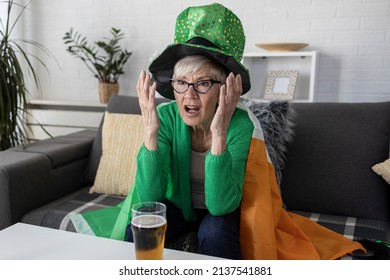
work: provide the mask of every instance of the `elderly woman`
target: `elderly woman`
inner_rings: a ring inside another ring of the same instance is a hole
[[[175,33],[175,43],[167,47],[152,63],[149,68],[155,82],[150,86],[151,77],[142,70],[138,81],[137,90],[144,123],[144,142],[137,159],[137,172],[133,188],[132,203],[139,201],[163,201],[167,206],[167,219],[169,224],[166,237],[167,241],[191,231],[198,232],[199,253],[234,259],[241,259],[240,241],[240,209],[247,157],[254,128],[247,111],[236,107],[241,95],[250,89],[249,72],[240,62],[242,57],[245,43],[245,35],[239,18],[227,8],[219,4],[187,8],[177,17]],[[159,106],[156,110],[155,99],[156,90],[163,96],[175,101]],[[126,240],[132,240],[131,227],[127,226]]]
[[[156,83],[149,89],[150,77],[143,71],[140,76],[137,89],[145,127],[144,144],[138,157],[135,187],[140,201],[156,200],[165,202],[168,206],[168,221],[167,240],[190,231],[198,231],[199,251],[204,254],[237,259],[241,258],[239,239],[240,204],[245,171],[245,165],[253,129],[253,125],[246,112],[235,107],[242,93],[241,75],[228,74],[222,66],[209,58],[199,55],[192,55],[179,60],[174,67],[171,83],[174,94],[175,101],[161,106],[156,111],[155,98]],[[131,235],[130,225],[127,229],[127,234]]]

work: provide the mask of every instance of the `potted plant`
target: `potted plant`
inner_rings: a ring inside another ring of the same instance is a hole
[[[119,86],[118,79],[120,75],[124,73],[123,68],[128,59],[132,53],[125,49],[123,49],[118,45],[124,36],[120,29],[111,28],[111,37],[109,38],[105,37],[101,40],[94,42],[94,45],[89,44],[87,38],[78,32],[74,32],[72,27],[69,32],[66,32],[63,38],[64,42],[68,47],[66,49],[72,56],[80,58],[87,67],[99,81],[99,97],[101,103],[107,103],[112,95],[118,94],[119,90]]]
[[[28,4],[24,5],[16,3],[12,0],[0,2],[7,3],[7,10],[5,19],[0,18],[0,151],[13,147],[26,144],[28,142],[27,131],[27,116],[28,118],[27,106],[28,90],[26,86],[24,71],[26,70],[32,77],[38,88],[38,80],[36,72],[30,59],[31,57],[35,58],[38,62],[46,68],[46,65],[35,55],[31,55],[31,50],[25,51],[24,47],[31,46],[44,52],[45,54],[50,55],[50,53],[45,47],[33,40],[19,39],[14,39],[11,35]],[[20,10],[13,12],[14,6]],[[12,23],[11,17],[14,15],[15,19]]]

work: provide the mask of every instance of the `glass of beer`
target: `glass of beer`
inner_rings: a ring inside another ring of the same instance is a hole
[[[166,207],[163,203],[157,202],[142,202],[131,206],[131,226],[132,230],[136,256],[136,260],[162,260],[164,248],[166,227],[167,227],[166,212]]]

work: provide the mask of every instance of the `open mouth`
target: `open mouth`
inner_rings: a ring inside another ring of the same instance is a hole
[[[200,107],[199,106],[191,105],[185,105],[184,108],[187,113],[187,114],[191,115],[195,115],[200,111]]]

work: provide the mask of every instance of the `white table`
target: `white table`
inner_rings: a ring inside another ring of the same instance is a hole
[[[18,223],[0,231],[0,259],[7,260],[135,260],[134,244],[133,243],[92,236],[48,228],[21,223]],[[164,259],[171,260],[205,260],[220,259],[215,257],[204,255],[184,252],[175,250],[164,249]]]

